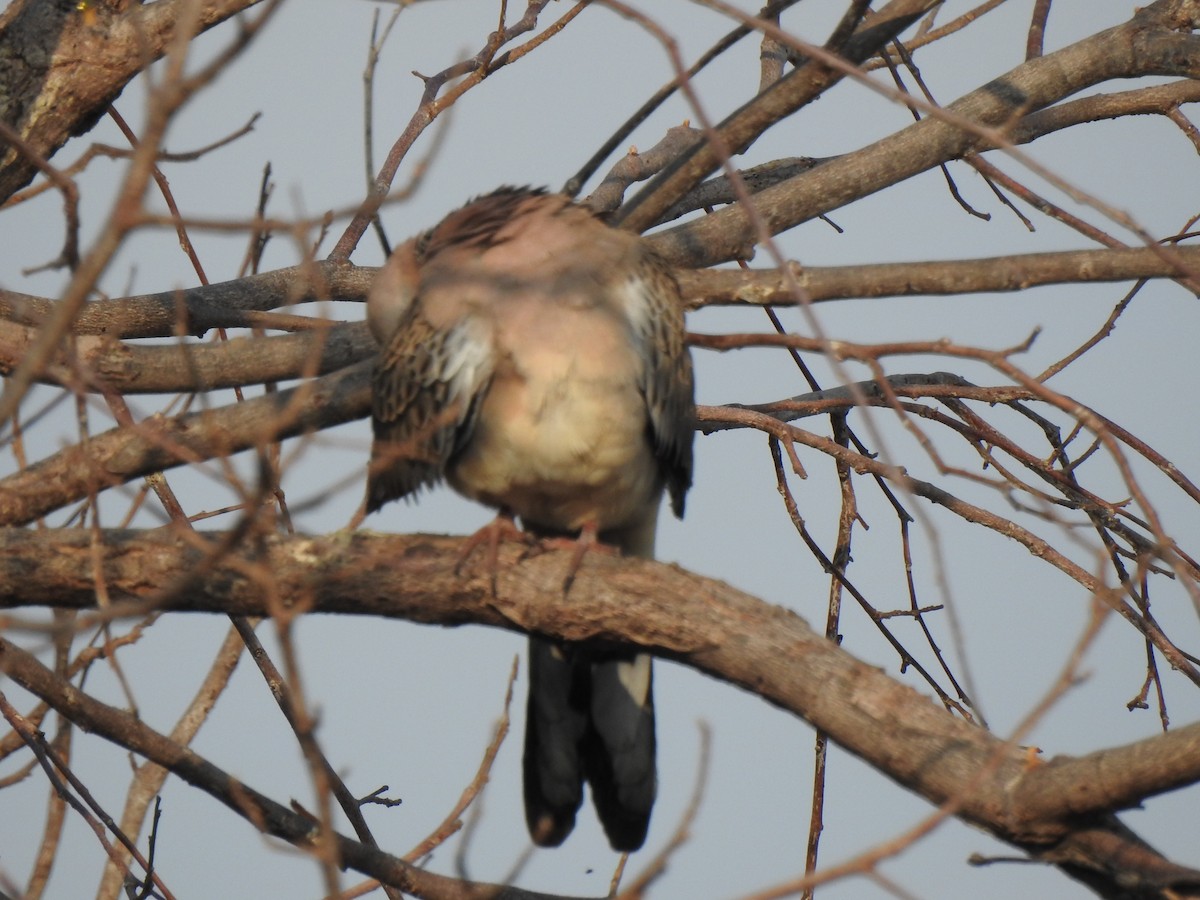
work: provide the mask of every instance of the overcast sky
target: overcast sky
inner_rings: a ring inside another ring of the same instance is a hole
[[[387,784],[404,805],[367,814],[383,848],[406,853],[448,812],[475,770],[499,714],[509,668],[525,639],[485,628],[436,629],[395,622],[311,617],[300,624],[302,668],[325,750],[358,795]],[[253,212],[264,164],[272,165],[274,214],[283,217],[351,208],[364,191],[362,77],[372,17],[386,3],[290,0],[248,52],[184,109],[168,134],[169,151],[202,147],[261,113],[253,133],[191,164],[164,166],[179,206],[189,217],[245,218]],[[668,841],[694,787],[701,720],[712,728],[712,764],[703,810],[657,891],[660,897],[733,897],[802,873],[812,767],[813,729],[750,695],[673,664],[659,664],[656,680],[661,791],[647,845],[630,863],[634,873]],[[528,58],[467,93],[448,118],[444,143],[418,196],[383,213],[393,243],[431,224],[468,198],[502,184],[560,185],[672,70],[663,50],[639,27],[597,6]],[[963,630],[957,647],[946,615],[930,621],[958,671],[969,673],[993,730],[1004,736],[1039,702],[1088,619],[1089,599],[1079,585],[1046,572],[1022,547],[909,500],[918,522],[915,577],[926,601],[951,603]],[[828,585],[794,533],[777,493],[764,437],[725,432],[697,439],[696,480],[685,521],[660,520],[659,556],[792,609],[822,629]],[[992,221],[968,217],[950,197],[937,171],[831,214],[842,231],[808,222],[779,241],[786,254],[811,265],[956,258],[1087,247],[1082,237],[1040,218],[1032,235],[965,166],[955,166],[957,184]],[[1107,343],[1053,385],[1110,415],[1196,477],[1196,417],[1171,397],[1195,390],[1196,302],[1176,284],[1148,286]],[[1023,365],[1036,372],[1097,330],[1127,287],[1104,285],[1012,295],[842,302],[815,310],[826,335],[859,341],[944,337],[990,349],[1014,345],[1043,328]],[[1073,183],[1131,214],[1155,235],[1173,233],[1199,209],[1194,148],[1162,119],[1096,125],[1037,143],[1028,151]],[[318,868],[172,778],[164,792],[157,868],[178,897],[319,897]],[[1087,679],[1042,719],[1030,740],[1050,754],[1085,752],[1157,733],[1157,714],[1124,708],[1142,684],[1144,645],[1130,629],[1113,620],[1087,657]],[[423,87],[412,71],[431,74],[480,47],[497,16],[496,2],[430,0],[403,12],[376,74],[375,131],[377,160],[405,126]],[[245,662],[194,747],[276,801],[312,803],[309,779],[293,739],[254,666]],[[967,866],[970,853],[1009,855],[1009,847],[951,821],[881,869],[916,897],[1090,897],[1057,872],[1031,865]],[[194,691],[229,625],[218,618],[174,616],[120,656],[146,722],[168,732]],[[921,821],[931,809],[843,752],[831,753],[822,860],[834,864]],[[360,501],[370,435],[363,420],[318,436],[287,471],[284,486],[302,531],[322,534],[344,527]],[[847,82],[760,140],[743,161],[845,153],[906,125],[909,112]],[[1021,63],[1032,0],[1011,0],[977,26],[916,56],[934,96],[946,103]],[[511,735],[495,764],[467,862],[471,878],[501,880],[529,844],[519,803],[525,677],[521,673]],[[21,272],[57,255],[62,230],[59,200],[51,195],[0,214],[0,286],[55,298],[64,276]],[[524,887],[584,895],[604,894],[615,861],[588,805],[564,848],[537,851],[517,882]],[[696,354],[700,403],[759,402],[805,391],[785,353]],[[856,537],[854,580],[881,609],[906,605],[895,519],[866,483],[859,496],[871,530]],[[197,281],[172,232],[135,235],[101,281],[109,295],[159,291]],[[0,795],[0,872],[22,885],[41,834],[46,787],[38,774]],[[372,530],[470,533],[492,514],[441,489],[413,504],[395,503],[366,521]],[[1156,800],[1124,819],[1174,860],[1198,863],[1194,788]],[[758,45],[748,40],[697,80],[708,113],[716,120],[755,92]],[[75,744],[75,770],[112,815],[119,816],[129,769],[126,755],[82,733]],[[105,854],[73,815],[48,897],[75,898],[93,894]],[[677,38],[689,62],[732,26],[728,20],[683,0],[640,0]],[[811,476],[792,485],[810,529],[830,550],[837,519],[837,487],[829,460],[802,454]],[[1130,16],[1132,2],[1059,0],[1045,38],[1052,50]],[[917,687],[862,614],[847,606],[841,628],[847,650]],[[101,158],[82,177],[85,240],[102,226],[122,164]],[[245,237],[196,232],[192,235],[211,282],[236,277]],[[217,465],[169,476],[190,513],[236,502],[211,476]],[[821,43],[846,2],[805,0],[783,23],[808,41]],[[1196,615],[1181,591],[1156,596],[1158,618],[1180,646],[1197,648]],[[766,330],[762,312],[709,310],[691,318],[695,331]],[[908,438],[879,415],[876,433],[853,417],[861,435],[880,436],[887,458],[929,467]],[[1197,721],[1200,699],[1183,679],[1164,671],[1173,723]],[[678,100],[650,118],[631,141],[643,149],[692,113]],[[1197,511],[1173,504],[1163,482],[1148,476],[1171,529],[1196,535]],[[106,120],[55,157],[64,166],[93,141],[121,145],[120,133]],[[880,886],[857,878],[821,890],[828,899],[890,897]],[[268,247],[264,270],[297,263],[298,248],[281,235]],[[87,690],[118,705],[122,696],[108,669],[97,666]],[[136,130],[145,94],[135,84],[116,103]],[[944,370],[946,360],[894,360],[890,372]],[[196,41],[205,55],[225,45],[234,32],[226,25]],[[382,251],[368,234],[353,261],[376,266]],[[453,874],[454,840],[436,853],[430,868]],[[999,383],[995,375],[965,364],[955,371],[982,384]],[[362,311],[344,304],[311,312],[345,320]],[[134,409],[149,415],[168,399],[136,396]],[[895,625],[912,651],[923,653],[916,628]],[[976,4],[949,0],[941,23]],[[108,526],[118,524],[124,500],[108,505]],[[799,313],[783,311],[785,325],[807,329]],[[842,377],[813,360],[826,384]],[[939,547],[945,562],[943,585],[932,555]],[[66,416],[56,426],[69,441],[73,426]],[[16,466],[5,451],[0,475]]]

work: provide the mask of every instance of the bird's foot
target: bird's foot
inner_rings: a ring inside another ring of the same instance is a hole
[[[563,595],[568,593],[580,568],[585,555],[592,551],[613,556],[620,556],[620,549],[599,541],[598,526],[594,523],[586,523],[577,538],[561,537],[544,538],[540,544],[547,549],[572,549],[573,553],[568,571],[563,583]]]
[[[502,509],[493,520],[468,537],[457,559],[454,571],[457,576],[468,559],[481,545],[487,544],[488,549],[487,564],[493,597],[497,595],[498,549],[502,540],[518,541],[526,545],[532,545],[534,538],[516,526],[513,513]]]

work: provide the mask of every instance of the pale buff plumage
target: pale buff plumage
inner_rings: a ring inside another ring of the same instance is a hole
[[[692,475],[693,389],[678,288],[666,265],[637,236],[613,229],[563,196],[506,187],[453,212],[435,228],[397,249],[382,270],[369,299],[368,319],[383,350],[374,385],[374,444],[368,486],[369,510],[445,478],[460,493],[520,518],[525,528],[539,534],[567,535],[588,532],[632,555],[652,558],[657,511],[665,488],[678,516]],[[535,842],[559,844],[572,829],[585,777],[610,840],[617,849],[636,849],[644,839],[656,787],[650,657],[535,641],[531,645],[531,682],[525,756],[526,814]]]

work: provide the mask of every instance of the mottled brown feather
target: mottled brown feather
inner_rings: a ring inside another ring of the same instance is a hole
[[[487,379],[478,379],[473,396],[461,398],[459,415],[445,419],[450,387],[446,379],[446,334],[433,327],[422,313],[420,291],[382,354],[375,378],[373,415],[376,443],[368,489],[368,511],[442,480],[454,454],[468,442],[480,394],[487,389]],[[677,284],[668,265],[644,244],[639,244],[630,282],[643,281],[646,287],[640,292],[651,308],[648,332],[633,334],[645,363],[641,384],[646,403],[648,432],[675,515],[683,515],[685,495],[691,484],[694,413],[692,364],[684,342],[683,307]],[[416,240],[418,263],[429,264],[446,251],[485,250],[502,242],[503,233],[523,214],[541,205],[597,228],[609,228],[585,207],[571,204],[566,198],[533,188],[504,187],[469,202]],[[598,260],[600,267],[613,261]]]
[[[372,291],[370,322],[383,347],[374,381],[373,418],[375,438],[368,481],[368,510],[447,478],[460,492],[516,513],[526,528],[541,534],[562,534],[588,527],[629,554],[652,557],[655,518],[665,488],[679,517],[691,482],[694,427],[693,377],[679,289],[668,265],[637,236],[611,229],[586,208],[540,190],[507,187],[472,201],[399,250]],[[524,768],[526,817],[536,844],[557,845],[570,833],[588,780],[601,821],[614,849],[634,850],[643,844],[657,790],[651,660],[640,654],[533,640]]]

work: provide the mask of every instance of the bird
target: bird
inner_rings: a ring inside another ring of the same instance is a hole
[[[538,539],[577,540],[579,549],[568,583],[585,550],[597,544],[634,557],[653,559],[657,516],[665,494],[679,518],[691,483],[695,425],[694,384],[679,288],[669,265],[638,235],[611,227],[585,205],[540,188],[502,187],[451,212],[439,224],[396,248],[381,268],[368,295],[368,324],[381,349],[372,384],[373,443],[367,483],[367,512],[445,481],[460,494],[498,510],[497,524],[519,518],[522,530]],[[531,638],[523,776],[526,822],[535,845],[559,846],[573,830],[586,782],[611,847],[626,853],[644,844],[657,788],[655,716],[651,656],[629,650]]]

